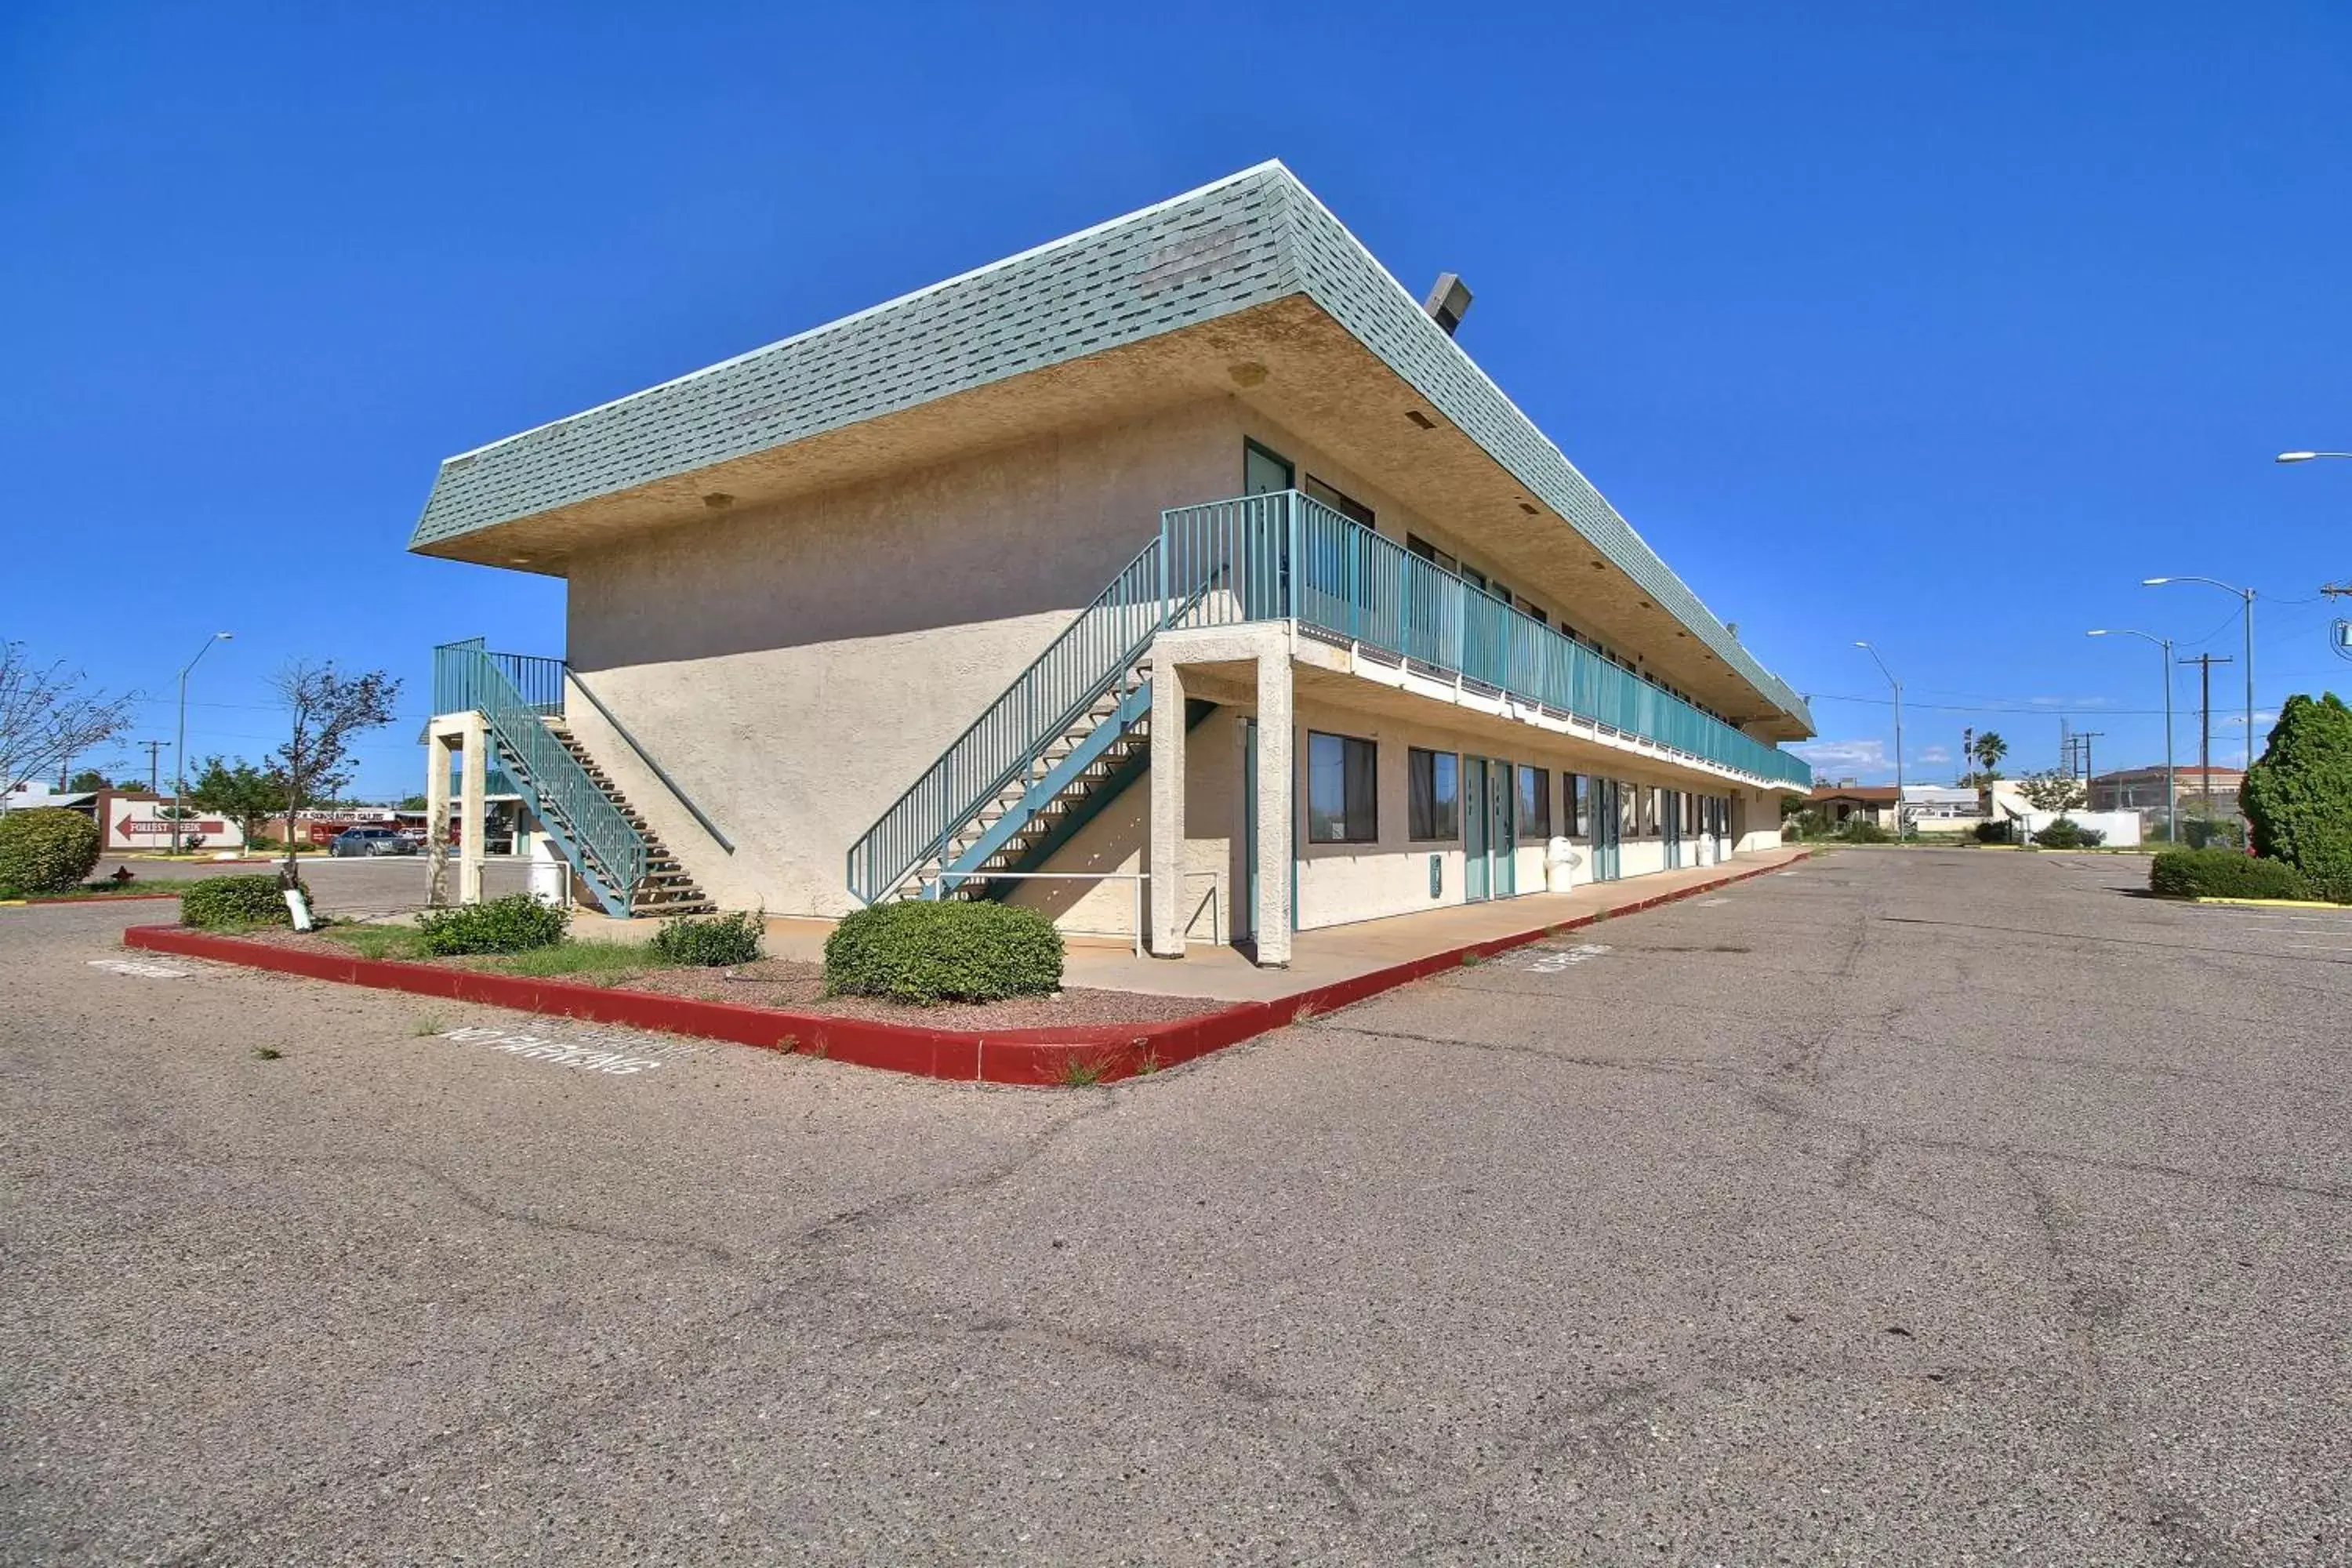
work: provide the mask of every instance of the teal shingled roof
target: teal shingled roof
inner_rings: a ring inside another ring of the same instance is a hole
[[[412,549],[752,453],[1298,293],[1308,296],[1621,569],[1774,704],[1812,729],[1802,699],[1759,665],[1614,510],[1321,203],[1281,164],[1270,162],[1170,200],[688,375],[445,461],[411,541]]]

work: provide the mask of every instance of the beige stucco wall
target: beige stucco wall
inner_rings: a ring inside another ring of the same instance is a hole
[[[1473,755],[1509,754],[1503,760],[1547,769],[1554,834],[1570,839],[1580,860],[1572,876],[1579,885],[1591,879],[1590,837],[1570,833],[1562,775],[1590,768],[1590,752],[1564,752],[1530,727],[1524,742],[1509,747],[1464,730],[1301,700],[1294,726],[1293,821],[1297,827],[1298,925],[1305,931],[1465,903],[1465,852],[1460,835],[1442,843],[1412,840],[1409,835],[1408,752],[1415,747]],[[1185,766],[1186,939],[1231,938],[1246,868],[1240,849],[1242,763],[1241,725],[1253,705],[1228,701],[1189,732]],[[1368,844],[1310,844],[1305,841],[1307,739],[1310,731],[1342,734],[1376,742],[1378,838]],[[1148,790],[1140,780],[1053,858],[1045,870],[1148,868]],[[1055,910],[1066,931],[1126,934],[1132,932],[1132,895],[1126,884],[1105,884],[1083,894],[1067,886],[1038,884],[1016,900]],[[1621,878],[1665,870],[1662,838],[1628,835],[1621,844]],[[1545,845],[1525,840],[1514,854],[1517,893],[1546,890]],[[1442,863],[1442,891],[1430,897],[1428,862],[1433,854]],[[1685,866],[1699,865],[1697,833],[1685,837]],[[1733,795],[1739,792],[1705,783],[1701,792]],[[1203,903],[1217,899],[1213,922]]]
[[[1303,438],[1229,398],[1214,398],[1142,419],[1024,441],[872,483],[740,513],[724,508],[694,523],[579,553],[571,563],[570,658],[581,676],[734,843],[732,853],[712,839],[584,700],[566,710],[584,744],[719,905],[835,916],[856,907],[844,874],[845,850],[1151,537],[1162,509],[1239,492],[1246,435],[1374,510],[1381,531],[1399,540],[1413,531],[1458,552],[1455,537]],[[1405,843],[1405,748],[1412,743],[1490,755],[1497,749],[1433,721],[1423,728],[1371,720],[1382,741],[1379,845],[1302,847],[1298,896],[1303,927],[1339,923],[1461,900],[1464,866],[1459,843],[1446,850],[1443,896],[1427,898],[1427,847]],[[1236,717],[1247,705],[1224,709],[1190,735],[1184,876],[1190,936],[1231,935],[1240,865]],[[1145,869],[1149,790],[1137,786],[1089,825],[1046,869]],[[1132,895],[1124,884],[1024,891],[1074,930],[1130,931]],[[1591,770],[1591,752],[1563,757],[1533,733],[1511,756],[1560,772]],[[1542,847],[1529,843],[1517,857],[1520,889],[1544,886]],[[1622,859],[1627,876],[1655,868],[1655,840],[1627,839]],[[1366,721],[1327,718],[1293,728],[1330,727],[1364,734]],[[1500,573],[1512,565],[1470,550],[1468,559]],[[1545,607],[1574,617],[1577,606],[1548,598]],[[1763,847],[1764,833],[1749,830],[1740,847]]]
[[[1218,399],[1139,423],[1065,433],[767,511],[725,516],[583,555],[572,565],[569,637],[572,664],[673,777],[736,842],[732,856],[720,850],[583,702],[568,705],[576,732],[720,905],[835,915],[855,907],[843,873],[845,850],[1156,532],[1161,508],[1234,493],[1240,485],[1241,437],[1234,404]]]

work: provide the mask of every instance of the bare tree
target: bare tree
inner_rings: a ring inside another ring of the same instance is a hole
[[[289,741],[268,759],[269,766],[283,782],[287,815],[286,858],[280,879],[290,888],[299,882],[296,840],[296,814],[320,797],[332,798],[349,787],[354,771],[348,748],[356,735],[390,724],[402,682],[380,670],[350,677],[339,674],[331,662],[296,660],[282,668],[272,681],[292,721]]]
[[[40,667],[27,658],[22,642],[0,643],[0,794],[14,790],[35,777],[49,774],[78,755],[100,746],[130,728],[134,694],[108,695],[86,687],[83,673],[59,661]]]

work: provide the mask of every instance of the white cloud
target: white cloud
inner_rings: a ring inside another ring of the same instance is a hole
[[[1890,771],[1891,767],[1884,741],[1874,739],[1819,741],[1789,748],[1813,766],[1817,773],[1841,775]]]
[[[1951,760],[1951,754],[1948,748],[1939,745],[1929,745],[1917,752],[1915,760],[1927,763],[1948,763]]]

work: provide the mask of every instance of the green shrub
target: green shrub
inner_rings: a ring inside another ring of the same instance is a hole
[[[2245,774],[2240,798],[2258,852],[2290,864],[2307,877],[2352,878],[2352,708],[2332,693],[2315,699],[2301,694],[2290,696],[2283,705],[2263,752]]]
[[[2104,831],[2086,827],[2070,818],[2061,817],[2032,835],[2036,845],[2048,848],[2066,849],[2096,847],[2104,842]]]
[[[181,921],[185,926],[213,929],[260,924],[290,925],[291,918],[278,877],[275,873],[206,878],[191,880],[181,896]]]
[[[762,958],[763,917],[758,912],[740,911],[709,918],[679,917],[664,922],[650,942],[651,952],[664,962],[683,965],[714,967],[749,963]]]
[[[424,951],[437,955],[518,952],[553,945],[565,940],[571,917],[567,910],[544,904],[527,893],[517,893],[475,904],[428,911],[418,917],[417,927]]]
[[[2306,891],[2303,878],[2283,861],[2249,857],[2240,852],[2222,848],[2162,850],[2155,856],[2150,873],[2150,889],[2158,896],[2293,899],[2305,898]]]
[[[2009,818],[2000,820],[1978,822],[1974,827],[1974,837],[1979,844],[2006,844],[2014,842],[2013,824]]]
[[[89,877],[100,855],[100,838],[95,821],[79,812],[51,806],[0,814],[0,889],[22,893],[58,892],[73,889]]]
[[[842,919],[824,946],[824,976],[828,994],[870,995],[924,1005],[946,1001],[984,1001],[1017,995],[1048,994],[1060,986],[1065,954],[1062,938],[1047,918],[1035,910],[991,902],[914,901],[878,905]]]
[[[1892,842],[1894,835],[1867,817],[1855,817],[1850,819],[1838,829],[1836,837],[1845,842],[1874,844]]]

